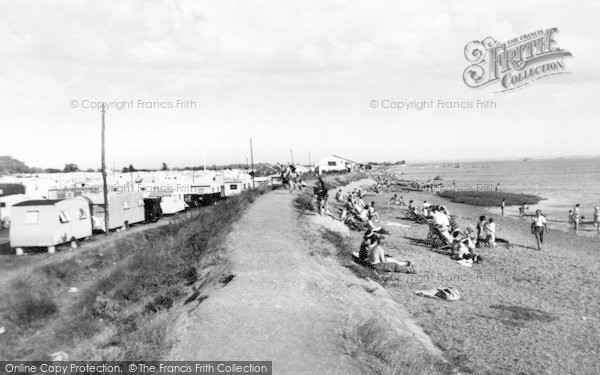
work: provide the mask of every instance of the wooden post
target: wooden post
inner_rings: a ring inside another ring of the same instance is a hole
[[[252,138],[250,138],[250,143],[251,161],[251,171],[254,172],[253,155],[253,151]],[[253,172],[252,179],[252,188],[255,189],[254,173]]]
[[[102,123],[101,130],[101,170],[103,182],[104,213],[106,235],[110,234],[109,233],[109,223],[108,200],[108,191],[106,171],[105,158],[105,107],[102,102],[101,109],[102,118],[101,116]]]

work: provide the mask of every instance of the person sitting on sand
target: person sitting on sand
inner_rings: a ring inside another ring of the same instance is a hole
[[[487,242],[486,225],[486,217],[482,215],[482,216],[479,217],[479,221],[477,225],[477,238],[476,247],[480,247]]]
[[[384,237],[377,237],[375,240],[374,245],[370,252],[369,259],[371,267],[378,271],[383,272],[400,272],[415,273],[414,269],[410,261],[397,261],[385,257],[385,252],[383,246],[385,242]]]
[[[359,194],[356,199],[355,204],[359,210],[363,210],[367,208],[366,205],[363,200],[360,196]]]
[[[407,208],[408,210],[409,211],[414,212],[415,207],[413,205],[413,200],[410,200]]]
[[[486,222],[485,229],[487,238],[486,239],[487,245],[493,249],[496,245],[496,241],[495,243],[496,235],[495,236],[496,229],[496,225],[493,218],[489,218],[489,220],[487,224]]]
[[[541,210],[538,209],[531,225],[532,234],[535,234],[538,250],[542,250],[541,246],[543,243],[544,231],[548,231],[546,218],[542,215]]]
[[[459,230],[453,231],[452,237],[451,258],[457,260],[466,258],[469,254],[473,254],[475,246],[472,236],[468,234],[464,234]]]
[[[397,195],[398,194],[394,194],[391,198],[389,202],[389,205],[394,205],[398,204]]]
[[[373,234],[369,235],[369,231],[367,231],[364,236],[360,246],[359,253],[359,258],[361,261],[365,261],[369,259],[369,255],[372,249],[376,246],[375,241],[377,237],[377,236]]]
[[[402,196],[401,195],[397,204],[402,206],[406,206],[406,204]]]
[[[375,207],[375,203],[376,202],[372,201],[367,210],[368,212],[368,216],[369,220],[375,220],[375,222],[379,222],[380,218],[378,213],[376,212]]]
[[[427,217],[429,216],[429,209],[431,206],[432,205],[425,200],[421,206],[421,211],[424,216]]]

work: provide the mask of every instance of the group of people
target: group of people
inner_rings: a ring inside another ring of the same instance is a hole
[[[398,194],[394,194],[391,198],[388,204],[391,205],[398,205],[403,207],[407,205],[406,204],[402,196],[401,195],[398,199]]]
[[[479,247],[486,246],[484,247],[495,248],[496,246],[496,224],[493,218],[486,219],[483,215],[479,217],[479,221],[477,227],[477,239],[476,246]]]
[[[384,272],[396,272],[417,273],[410,261],[399,261],[387,256],[384,249],[385,237],[379,233],[370,228],[365,233],[359,249],[359,260],[367,264],[377,271]]]
[[[352,190],[348,195],[340,216],[340,219],[351,228],[356,229],[361,229],[366,227],[369,230],[382,231],[381,227],[375,225],[380,219],[379,213],[376,210],[374,200],[370,203],[365,203],[363,199],[365,194],[361,188]],[[339,203],[344,201],[344,195],[340,189],[336,194],[336,199]]]
[[[426,220],[429,225],[430,229],[428,236],[428,243],[433,247],[447,249],[447,252],[453,259],[470,264],[480,262],[482,258],[474,252],[476,248],[484,246],[495,247],[495,234],[496,230],[494,221],[491,217],[487,222],[484,216],[480,217],[480,221],[477,232],[470,226],[463,230],[461,230],[455,220],[453,220],[447,207],[443,205],[433,205],[425,200],[421,205],[417,206],[410,200],[408,206],[409,212],[420,215]]]
[[[576,231],[578,231],[585,217],[581,215],[580,209],[580,205],[579,203],[574,206],[572,210],[569,211],[569,216],[568,218],[570,226]],[[593,224],[596,229],[597,233],[600,233],[600,207],[596,206],[594,212]]]
[[[298,173],[294,165],[290,165],[283,169],[282,168],[281,175],[281,180],[284,185],[288,186],[290,193],[294,191],[295,187],[296,189],[301,190],[307,186],[305,182],[300,178]]]

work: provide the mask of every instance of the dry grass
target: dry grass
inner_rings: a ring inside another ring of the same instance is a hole
[[[25,328],[29,328],[37,322],[52,316],[58,312],[58,305],[54,302],[52,292],[49,285],[45,284],[41,284],[30,278],[22,276],[12,281],[1,297],[3,301],[3,316],[16,325]]]
[[[374,317],[370,319],[357,321],[349,321],[345,328],[341,333],[346,353],[354,359],[361,365],[363,373],[383,375],[414,374],[435,374],[448,372],[445,366],[436,359],[427,353],[419,346],[414,345],[409,338],[400,335],[392,328],[385,324],[383,317]]]

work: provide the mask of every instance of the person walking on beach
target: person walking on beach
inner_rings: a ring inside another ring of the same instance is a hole
[[[538,209],[531,225],[532,233],[535,235],[538,248],[538,250],[542,250],[541,246],[543,243],[543,236],[545,231],[548,231],[546,218],[542,215],[541,210]]]
[[[594,216],[594,226],[596,227],[597,233],[598,234],[600,234],[600,207],[598,206],[595,207]]]
[[[501,210],[502,216],[504,216],[505,204],[505,199],[502,199],[501,206]]]

